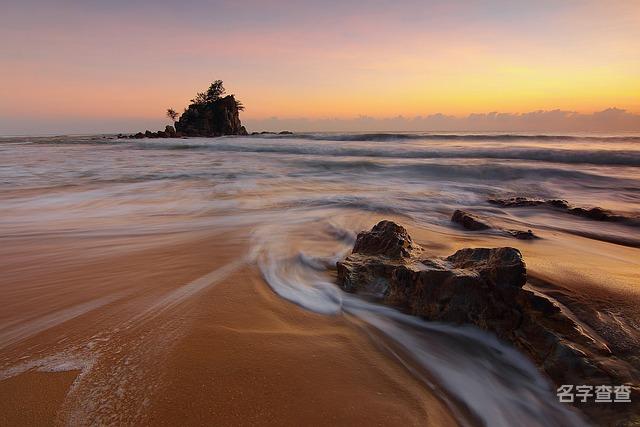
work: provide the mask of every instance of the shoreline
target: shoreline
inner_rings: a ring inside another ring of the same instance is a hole
[[[230,270],[195,292],[185,294],[177,284],[192,281],[209,270],[223,269],[243,252],[242,236],[232,233],[221,239],[219,235],[174,245],[166,245],[85,265],[75,280],[58,271],[65,279],[57,283],[69,289],[83,281],[83,276],[108,277],[109,265],[117,265],[131,274],[117,273],[105,281],[129,279],[124,288],[132,287],[127,295],[27,337],[2,350],[2,372],[16,363],[36,362],[23,372],[0,380],[0,396],[12,397],[2,400],[15,411],[3,411],[2,425],[18,425],[28,419],[39,424],[62,423],[81,419],[85,422],[117,422],[200,423],[207,419],[230,423],[239,423],[250,419],[257,423],[279,422],[340,421],[424,425],[424,420],[431,420],[431,425],[457,425],[444,405],[402,368],[374,348],[368,338],[339,317],[328,317],[306,311],[279,298],[262,280],[256,267],[246,264]],[[43,392],[32,395],[46,410],[29,412],[30,401],[21,398],[35,386]],[[99,280],[91,286],[103,292],[114,291],[101,287]],[[159,274],[163,277],[162,284],[154,283]],[[39,280],[28,273],[24,280]],[[153,272],[154,264],[162,265],[159,271]],[[65,306],[65,298],[56,302]]]

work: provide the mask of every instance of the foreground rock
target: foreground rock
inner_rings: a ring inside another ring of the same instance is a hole
[[[574,215],[593,220],[615,222],[620,222],[634,226],[640,226],[640,219],[635,217],[631,217],[614,213],[611,211],[598,207],[586,208],[573,206],[565,200],[559,199],[534,199],[523,197],[514,197],[510,198],[499,198],[489,199],[488,202],[505,208],[526,207],[546,207],[565,212]]]
[[[462,210],[456,210],[453,214],[451,220],[452,222],[460,224],[464,229],[475,231],[487,230],[493,228],[489,222],[479,217],[478,216]],[[529,240],[538,238],[536,237],[531,230],[523,231],[524,230],[502,229],[498,229],[503,233],[514,238],[524,240]]]
[[[352,252],[345,260],[337,263],[337,277],[339,286],[346,291],[372,296],[407,313],[431,320],[473,325],[492,332],[502,339],[510,342],[527,355],[559,386],[565,384],[619,385],[633,383],[634,375],[632,368],[625,362],[614,357],[606,346],[590,336],[549,300],[522,288],[527,280],[526,265],[519,250],[510,247],[461,249],[447,258],[427,257],[420,246],[413,242],[406,229],[390,221],[381,221],[369,231],[359,233]],[[602,407],[580,407],[587,412],[602,414]],[[620,406],[615,410],[628,415],[627,409]]]

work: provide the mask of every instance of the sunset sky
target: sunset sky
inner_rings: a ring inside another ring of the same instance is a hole
[[[387,118],[425,116],[437,113],[458,116],[487,112],[518,113],[558,109],[586,114],[614,107],[640,115],[640,1],[518,1],[337,0],[307,1],[255,0],[249,1],[85,0],[81,1],[8,0],[0,14],[0,134],[131,131],[166,124],[164,110],[171,106],[181,111],[195,92],[206,88],[213,79],[223,79],[229,92],[236,94],[247,107],[241,118],[251,127],[267,126],[275,116],[293,128],[329,119],[355,124],[355,117]]]

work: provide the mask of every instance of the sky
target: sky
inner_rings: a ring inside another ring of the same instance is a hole
[[[163,115],[168,106],[181,111],[196,92],[204,90],[215,79],[223,79],[229,93],[234,93],[247,108],[240,117],[250,130],[458,130],[640,131],[640,0],[489,1],[375,0],[284,1],[280,0],[182,0],[4,0],[0,18],[0,134],[124,132],[162,128],[170,122]]]

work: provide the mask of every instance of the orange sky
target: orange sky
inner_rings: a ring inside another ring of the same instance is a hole
[[[6,12],[0,16],[0,133],[45,131],[57,122],[82,131],[87,122],[95,123],[96,131],[128,130],[136,120],[162,125],[164,108],[172,106],[180,111],[196,91],[206,88],[209,82],[220,77],[247,107],[242,120],[258,120],[266,118],[331,118],[413,116],[440,113],[455,115],[495,111],[512,113],[555,109],[590,112],[616,107],[640,114],[640,2],[636,1],[470,1],[466,2],[424,1],[246,1],[242,2],[191,0],[185,2],[143,1],[81,2],[77,1],[11,0]]]

